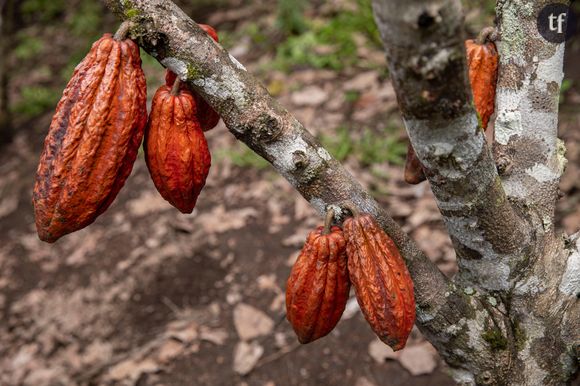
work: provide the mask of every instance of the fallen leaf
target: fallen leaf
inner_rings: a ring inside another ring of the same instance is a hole
[[[378,338],[369,343],[368,350],[369,355],[378,363],[384,363],[386,359],[396,359],[400,356],[400,352],[395,352],[387,345],[381,341]]]
[[[233,370],[237,373],[241,375],[245,375],[251,372],[263,354],[264,348],[256,342],[248,343],[241,341],[239,341],[234,350],[234,357]]]
[[[254,307],[244,303],[239,303],[235,308],[233,312],[234,318],[234,324],[240,339],[246,341],[262,335],[266,335],[271,333],[274,327],[274,322],[270,317],[260,310]]]
[[[217,345],[223,345],[228,338],[228,334],[226,330],[218,328],[214,329],[209,328],[205,326],[200,327],[199,335],[201,340],[208,341]]]
[[[437,353],[433,346],[428,342],[426,341],[420,344],[408,347],[402,350],[398,359],[402,366],[410,372],[414,376],[425,374],[429,374],[433,372],[437,366]]]
[[[298,106],[318,106],[324,103],[328,98],[328,93],[319,87],[317,86],[310,86],[300,90],[292,93],[291,99],[292,103]]]

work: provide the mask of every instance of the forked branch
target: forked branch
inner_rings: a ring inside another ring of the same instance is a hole
[[[473,314],[478,302],[467,297],[438,270],[417,247],[413,241],[361,186],[288,111],[282,108],[237,60],[205,34],[202,29],[169,0],[105,0],[106,4],[123,20],[130,19],[135,23],[130,34],[145,50],[187,82],[221,115],[226,125],[233,134],[266,160],[297,189],[299,193],[315,207],[322,216],[328,208],[333,208],[339,221],[344,214],[340,205],[349,200],[360,210],[374,215],[384,229],[397,244],[414,280],[418,322],[426,336],[440,348],[451,340],[465,341],[465,330],[449,328],[468,314]]]

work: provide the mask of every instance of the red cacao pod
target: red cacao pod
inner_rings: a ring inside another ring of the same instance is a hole
[[[325,234],[323,226],[310,233],[304,246],[294,266],[287,282],[286,301],[287,317],[299,339],[300,343],[307,343],[327,335],[338,323],[344,310],[349,294],[350,284],[348,276],[346,254],[346,243],[341,229],[337,227],[332,227],[329,234]]]
[[[207,131],[213,128],[218,124],[220,117],[218,113],[198,94],[194,91],[190,90],[195,99],[197,110],[197,119],[203,131]],[[203,24],[198,25],[211,37],[217,42],[219,41],[216,30],[210,26]],[[177,75],[168,69],[165,76],[166,86],[172,87]],[[184,82],[181,86],[187,88],[187,86]]]
[[[467,61],[469,72],[469,77],[476,110],[481,120],[482,128],[486,129],[490,118],[494,111],[499,58],[497,50],[493,42],[485,42],[485,35],[481,35],[477,40],[469,40],[465,41]]]
[[[155,186],[164,199],[169,202],[183,213],[192,213],[198,197],[205,183],[211,164],[211,158],[207,142],[196,118],[196,102],[190,91],[177,85],[172,89],[165,85],[159,88],[153,98],[145,135],[144,149],[146,162]]]
[[[76,68],[58,104],[47,135],[37,171],[33,197],[37,231],[42,241],[53,242],[64,235],[89,225],[111,204],[129,176],[140,146],[147,118],[146,103],[146,81],[141,66],[139,48],[131,39],[117,40],[110,34],[106,34],[94,43],[89,53]]]
[[[412,280],[404,262],[396,246],[392,240],[380,227],[370,214],[357,214],[344,221],[344,232],[347,244],[348,267],[351,281],[355,289],[357,300],[366,319],[377,336],[396,351],[403,348],[414,324],[415,318],[415,305]]]

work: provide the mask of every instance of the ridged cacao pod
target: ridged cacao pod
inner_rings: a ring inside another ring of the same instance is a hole
[[[147,118],[146,103],[146,81],[141,66],[139,48],[131,39],[117,40],[110,34],[106,34],[94,43],[89,53],[76,68],[58,104],[47,135],[37,172],[33,198],[37,231],[41,241],[53,242],[62,236],[85,227],[94,221],[112,202],[130,174],[141,142]]]
[[[345,308],[349,296],[350,284],[347,268],[346,249],[346,243],[341,229],[337,227],[332,227],[329,234],[324,234],[324,228],[320,227],[310,233],[304,246],[292,270],[287,282],[286,301],[287,317],[299,339],[300,343],[308,343],[326,335],[334,328],[339,321]]]
[[[366,319],[377,336],[396,351],[403,348],[414,324],[415,318],[415,305],[412,280],[404,262],[396,246],[390,237],[386,234],[369,214],[359,214],[344,220],[344,232],[347,243],[348,269],[358,302]]]
[[[197,119],[203,131],[207,131],[212,129],[218,124],[220,117],[218,113],[198,94],[194,90],[190,90],[195,99],[197,110]],[[200,27],[217,42],[219,41],[216,30],[210,26],[203,24],[199,24]],[[171,71],[167,69],[165,79],[167,86],[172,87],[176,79],[177,75]],[[181,87],[188,88],[184,82]]]
[[[211,158],[207,142],[196,118],[196,102],[191,92],[184,88],[173,90],[164,84],[157,91],[153,98],[145,135],[144,149],[146,162],[155,186],[163,198],[184,213],[192,213],[198,197],[205,183],[211,164]]]
[[[497,50],[493,42],[479,43],[475,40],[466,40],[465,43],[469,78],[474,100],[475,109],[481,121],[482,128],[486,130],[491,116],[494,111],[499,58]],[[405,182],[412,184],[418,184],[426,179],[418,159],[411,144],[409,145],[405,167]],[[490,31],[486,31],[482,36],[483,40]]]
[[[499,58],[497,50],[493,42],[485,42],[481,44],[474,40],[465,40],[467,59],[467,63],[469,71],[469,77],[476,110],[480,118],[483,129],[486,129],[490,118],[494,111]]]

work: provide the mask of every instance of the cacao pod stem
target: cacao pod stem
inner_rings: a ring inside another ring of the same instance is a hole
[[[115,40],[120,41],[124,40],[129,31],[133,24],[131,21],[125,20],[119,27],[115,33],[113,37]]]
[[[324,228],[322,234],[326,235],[330,234],[331,230],[332,221],[333,221],[335,214],[334,210],[331,208],[327,211],[324,224]]]
[[[342,207],[347,210],[351,213],[352,217],[356,217],[360,215],[360,213],[359,209],[355,206],[353,202],[349,201],[347,201],[343,203]]]
[[[170,94],[174,96],[178,96],[179,94],[181,84],[181,80],[177,77],[173,84],[172,88],[171,89]]]
[[[484,27],[480,32],[476,40],[476,43],[480,45],[484,44],[488,41],[493,42],[498,39],[497,38],[497,32],[496,28],[492,27]]]

